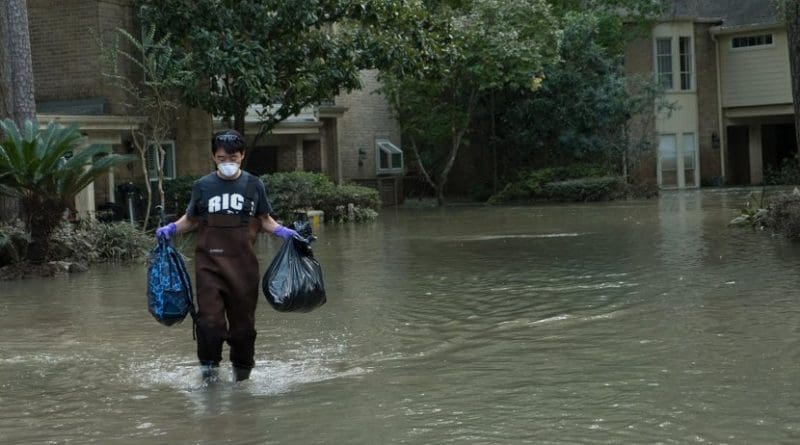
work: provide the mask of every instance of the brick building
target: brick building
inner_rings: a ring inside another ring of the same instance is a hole
[[[749,185],[763,183],[765,170],[778,168],[785,159],[792,159],[797,153],[794,131],[794,117],[786,30],[771,2],[762,0],[670,0],[665,14],[654,27],[650,36],[633,42],[626,49],[626,68],[629,73],[653,75],[665,91],[666,99],[676,107],[669,113],[658,113],[648,127],[642,128],[655,136],[656,155],[649,172],[662,188],[689,188],[704,185]]]
[[[129,114],[122,104],[124,98],[118,90],[104,81],[101,72],[101,52],[98,36],[109,38],[118,27],[134,31],[137,27],[132,0],[28,0],[30,33],[38,120],[43,124],[52,121],[78,125],[86,137],[87,143],[109,145],[115,152],[128,153],[133,151],[130,141],[130,131],[141,123],[142,119]],[[322,172],[338,182],[353,181],[377,185],[379,178],[389,178],[402,172],[402,156],[387,157],[387,152],[400,152],[400,129],[389,113],[386,101],[373,91],[378,87],[375,72],[364,72],[364,89],[335,98],[331,103],[308,110],[281,123],[268,135],[250,147],[245,168],[256,174],[298,170]],[[222,123],[200,110],[183,109],[176,113],[173,132],[165,147],[167,151],[165,170],[168,178],[206,173],[213,168],[209,150],[210,136]],[[98,205],[120,199],[116,186],[123,182],[142,180],[141,166],[130,164],[97,181],[78,196],[78,210],[91,214]],[[253,113],[247,123],[247,134],[257,135],[258,123]]]

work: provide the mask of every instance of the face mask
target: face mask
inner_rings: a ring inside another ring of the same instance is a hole
[[[232,162],[222,163],[218,164],[218,171],[223,177],[230,178],[234,176],[238,173],[239,169],[239,164]]]

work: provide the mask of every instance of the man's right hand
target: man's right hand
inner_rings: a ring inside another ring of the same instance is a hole
[[[177,227],[175,223],[170,223],[157,229],[155,233],[156,238],[168,240],[177,233]]]

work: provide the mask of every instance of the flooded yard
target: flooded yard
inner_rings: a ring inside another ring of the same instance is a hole
[[[663,194],[658,200],[526,207],[387,208],[375,225],[323,225],[314,249],[324,271],[329,303],[306,315],[274,312],[262,297],[257,312],[256,368],[250,381],[233,385],[228,362],[222,367],[223,383],[209,387],[201,385],[189,321],[169,328],[159,325],[146,310],[145,265],[96,267],[86,274],[0,283],[0,444],[146,444],[441,444],[800,443],[800,352],[799,245],[767,234],[725,227],[745,201],[746,191],[706,190]],[[265,269],[279,242],[265,237],[258,244],[261,268]]]

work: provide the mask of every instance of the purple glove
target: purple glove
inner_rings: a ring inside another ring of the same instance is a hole
[[[177,227],[175,223],[170,223],[157,229],[155,233],[157,238],[162,238],[168,240],[177,233]]]
[[[284,240],[288,240],[292,238],[296,235],[298,235],[296,231],[292,229],[285,227],[279,224],[273,232],[274,235]]]

